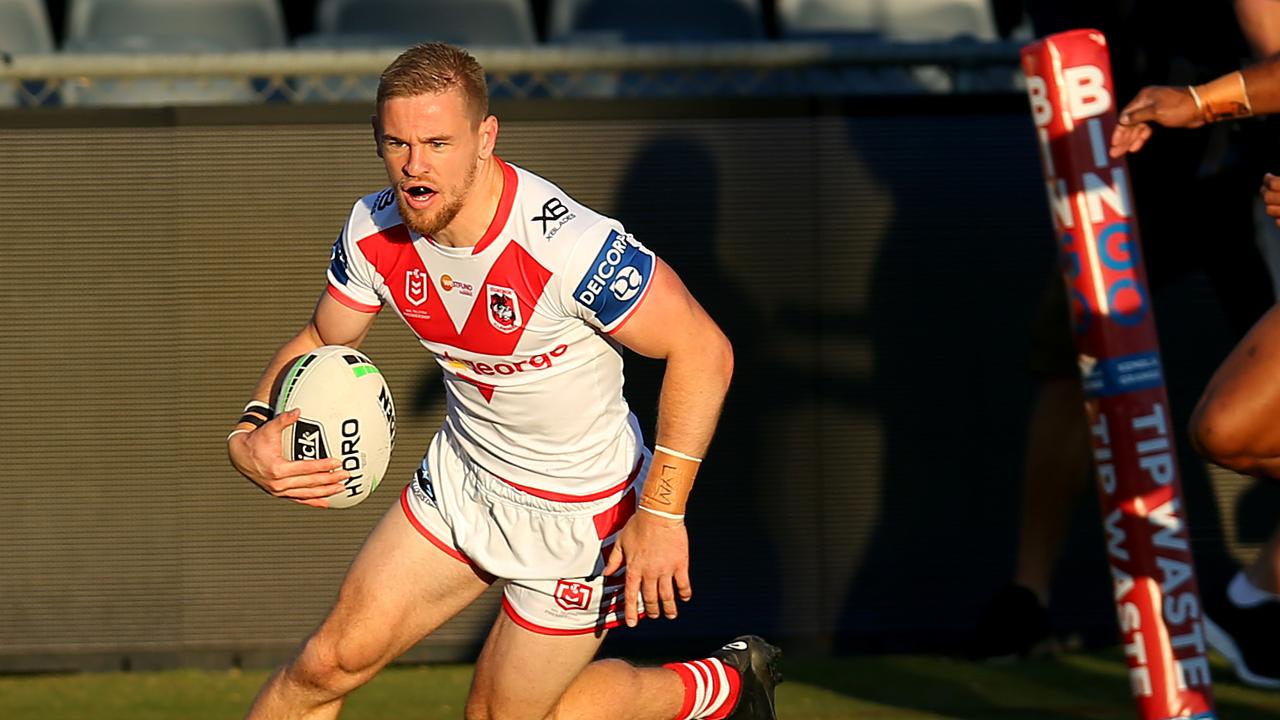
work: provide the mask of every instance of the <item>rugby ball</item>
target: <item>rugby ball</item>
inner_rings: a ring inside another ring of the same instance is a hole
[[[347,489],[328,498],[329,508],[346,508],[359,504],[375,490],[383,478],[394,446],[395,430],[395,412],[390,391],[382,374],[366,355],[347,346],[327,345],[305,354],[293,362],[283,376],[276,404],[277,414],[296,409],[301,411],[298,420],[282,432],[283,457],[290,460],[337,458],[351,475],[344,483]]]

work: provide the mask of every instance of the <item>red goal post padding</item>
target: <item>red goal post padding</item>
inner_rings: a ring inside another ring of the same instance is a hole
[[[1142,720],[1215,717],[1202,614],[1191,553],[1168,402],[1126,164],[1108,155],[1109,138],[1116,124],[1116,103],[1105,36],[1094,30],[1073,30],[1044,38],[1022,49],[1022,63],[1035,126],[1081,370],[1116,605],[1133,694]]]

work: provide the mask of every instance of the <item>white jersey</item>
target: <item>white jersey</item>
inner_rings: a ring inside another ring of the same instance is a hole
[[[480,467],[505,480],[543,496],[568,500],[606,492],[625,482],[640,458],[639,431],[623,396],[622,348],[607,335],[620,329],[644,299],[655,268],[654,254],[626,234],[621,224],[584,207],[547,180],[498,159],[505,181],[496,216],[476,246],[458,249],[440,245],[403,225],[392,188],[359,199],[335,244],[328,274],[330,294],[346,306],[369,313],[391,306],[438,361],[449,401],[443,432]]]

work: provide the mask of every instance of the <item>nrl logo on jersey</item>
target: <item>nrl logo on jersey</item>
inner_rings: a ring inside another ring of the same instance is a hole
[[[427,301],[428,296],[427,284],[427,275],[419,269],[416,268],[406,271],[405,280],[405,296],[408,302],[418,307]]]
[[[488,305],[488,318],[492,326],[503,333],[512,333],[521,327],[522,321],[518,299],[514,289],[490,284],[486,286],[486,301]]]

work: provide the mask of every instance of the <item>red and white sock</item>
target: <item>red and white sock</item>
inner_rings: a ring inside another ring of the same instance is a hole
[[[733,710],[739,696],[741,681],[738,671],[715,658],[679,663],[671,663],[663,666],[675,671],[681,678],[685,691],[684,701],[674,720],[722,720]]]

